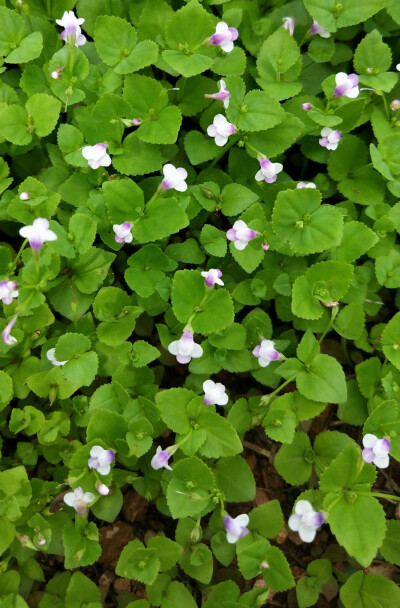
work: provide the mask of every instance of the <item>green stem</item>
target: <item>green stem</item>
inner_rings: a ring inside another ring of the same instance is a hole
[[[46,0],[46,11],[48,16],[51,17],[51,11],[50,0]]]
[[[297,373],[296,373],[288,379],[283,383],[276,389],[271,393],[262,397],[261,400],[262,403],[269,403],[272,398],[286,386],[295,380]]]
[[[390,115],[389,108],[387,102],[386,97],[383,91],[379,91],[379,93],[378,94],[382,96],[383,103],[386,116],[389,121],[390,121]]]
[[[332,309],[331,317],[328,325],[318,341],[320,345],[327,334],[330,330],[333,324],[339,310],[338,306],[334,306]]]
[[[264,154],[257,149],[249,143],[245,142],[245,146],[250,149],[254,151],[257,155],[259,157],[265,157],[265,154]]]
[[[13,261],[9,267],[9,273],[13,272],[15,269],[18,261],[22,254],[22,253],[28,242],[28,239],[25,239],[22,244],[16,256]]]
[[[372,496],[378,498],[384,498],[390,500],[394,500],[400,502],[400,496],[398,496],[382,493],[370,492],[372,493],[364,492],[357,492],[357,496]]]
[[[75,43],[74,43],[70,46],[69,65],[69,70],[71,74],[71,78],[73,76],[74,60],[74,55]]]
[[[236,144],[239,139],[240,139],[240,135],[237,135],[232,137],[228,144],[224,146],[220,153],[216,156],[208,167],[207,170],[211,170],[216,164],[234,144]]]

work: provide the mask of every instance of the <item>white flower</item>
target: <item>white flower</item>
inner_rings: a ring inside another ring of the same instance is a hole
[[[65,365],[68,361],[61,361],[63,362],[58,361],[55,357],[55,348],[52,348],[48,350],[46,354],[47,359],[55,366],[61,366]]]
[[[90,457],[88,461],[88,467],[91,469],[95,469],[101,475],[109,475],[111,468],[111,464],[115,457],[114,451],[110,449],[106,450],[100,446],[96,445],[91,448],[90,453]]]
[[[86,515],[87,505],[95,500],[95,494],[88,492],[83,492],[82,488],[78,487],[71,492],[65,494],[64,499],[65,504],[74,508],[76,512],[80,515]]]
[[[386,438],[380,439],[373,434],[367,433],[363,438],[363,443],[364,449],[362,452],[362,458],[367,463],[374,463],[379,468],[387,468],[389,464],[389,454],[391,447],[390,441]]]
[[[9,346],[13,346],[17,343],[17,339],[15,337],[11,336],[11,332],[17,320],[17,316],[16,316],[11,319],[2,332],[1,336],[2,338],[3,343]]]
[[[29,226],[25,226],[19,230],[19,234],[23,237],[29,240],[30,247],[34,250],[40,250],[46,241],[52,241],[57,240],[57,235],[53,231],[49,230],[49,223],[47,219],[43,218],[38,218],[33,221],[33,224]]]
[[[113,225],[113,230],[115,234],[115,241],[118,243],[125,243],[123,242],[130,243],[133,238],[131,231],[133,224],[129,222],[125,222],[120,225]]]
[[[288,521],[288,524],[291,530],[298,532],[300,537],[303,542],[312,542],[315,537],[317,528],[321,526],[325,521],[325,517],[323,513],[314,511],[311,503],[305,500],[299,500],[295,506],[295,514],[291,515]]]
[[[293,18],[291,17],[285,17],[283,18],[282,19],[283,23],[283,27],[289,32],[292,37],[293,35],[295,26],[295,22]]]
[[[245,537],[249,532],[247,526],[249,523],[249,516],[246,514],[239,514],[236,518],[232,518],[228,515],[224,517],[224,521],[223,521],[226,532],[227,543],[233,544],[236,543],[239,539]]]
[[[256,181],[265,181],[268,183],[274,183],[277,178],[277,174],[281,172],[284,166],[280,163],[273,163],[267,158],[265,157],[260,159],[260,170],[256,173],[255,177]]]
[[[65,11],[63,15],[62,19],[56,20],[57,24],[64,28],[64,30],[59,37],[66,42],[70,42],[76,46],[83,46],[86,42],[86,38],[81,32],[80,25],[84,23],[85,19],[76,17],[73,11]]]
[[[329,38],[331,35],[331,33],[315,21],[314,20],[313,24],[309,30],[309,34],[312,35],[317,34],[321,37],[325,38]]]
[[[280,354],[274,347],[274,341],[262,339],[260,345],[258,345],[253,349],[252,354],[259,359],[259,363],[261,367],[266,367],[273,361],[280,360]]]
[[[226,387],[221,383],[216,383],[211,380],[206,380],[203,384],[203,388],[205,395],[203,401],[205,405],[220,405],[222,406],[228,403],[229,398],[225,391],[226,391]]]
[[[321,131],[321,138],[319,139],[319,143],[322,147],[326,147],[328,151],[329,150],[336,150],[339,142],[341,138],[341,132],[337,130],[333,130],[328,127],[324,127]]]
[[[182,364],[185,364],[190,362],[192,358],[200,358],[203,353],[202,347],[194,342],[193,335],[192,331],[184,331],[180,339],[176,341],[171,342],[168,347],[168,351],[172,354],[176,356],[177,361]]]
[[[187,189],[187,185],[185,181],[188,175],[186,170],[181,167],[177,168],[173,165],[168,163],[164,165],[162,169],[164,176],[164,178],[161,183],[161,188],[164,190],[174,189],[180,192],[185,192]]]
[[[93,169],[97,169],[101,166],[108,167],[111,163],[111,157],[106,153],[107,145],[104,143],[98,143],[93,146],[85,146],[82,150],[82,156],[88,161],[88,165]]]
[[[17,287],[18,287],[17,282],[6,279],[0,282],[0,300],[6,305],[10,304],[14,298],[18,297],[19,293]]]
[[[104,496],[108,495],[110,492],[110,488],[104,484],[102,483],[97,483],[96,486],[98,493]]]
[[[151,467],[156,470],[161,468],[165,468],[169,470],[172,470],[168,463],[168,461],[171,456],[168,450],[162,450],[161,446],[157,446],[156,454],[152,457],[151,462]]]
[[[315,189],[316,187],[316,185],[312,182],[307,183],[305,182],[299,182],[296,187],[298,189],[306,188],[310,188]]]
[[[236,131],[236,127],[232,123],[228,122],[224,115],[218,114],[214,117],[213,124],[207,127],[207,134],[215,139],[216,145],[220,147],[224,146],[227,142],[230,135],[234,134]]]
[[[218,269],[213,269],[213,268],[206,271],[201,272],[201,276],[205,278],[205,282],[206,286],[211,288],[214,284],[219,284],[217,285],[223,286],[224,284],[220,277],[222,276],[222,271]]]
[[[226,84],[224,80],[222,78],[219,82],[219,85],[220,89],[218,93],[210,94],[203,95],[207,98],[211,98],[217,100],[223,101],[224,107],[228,109],[229,105],[231,94],[227,88],[226,89]]]
[[[356,98],[359,94],[359,79],[358,75],[353,73],[348,75],[343,72],[338,72],[335,77],[336,87],[334,90],[333,95],[336,97],[342,97],[344,96],[352,99]]]
[[[257,232],[254,230],[249,228],[245,222],[241,220],[237,220],[234,224],[232,228],[227,231],[227,239],[233,242],[234,246],[237,250],[244,250],[247,246],[247,244],[257,236]]]
[[[209,44],[216,46],[220,46],[221,49],[226,52],[230,52],[233,50],[234,46],[233,42],[238,38],[238,32],[236,28],[232,27],[228,27],[227,23],[222,21],[217,24],[215,33],[209,38]]]
[[[25,200],[29,200],[30,198],[30,194],[27,192],[26,191],[22,192],[19,196],[19,199],[24,201]]]

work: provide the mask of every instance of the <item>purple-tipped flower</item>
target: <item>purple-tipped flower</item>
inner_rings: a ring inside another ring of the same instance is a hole
[[[269,245],[268,243],[264,243],[262,244],[262,248],[264,251],[268,251],[270,246]]]
[[[66,42],[73,45],[78,46],[83,46],[86,42],[86,37],[82,34],[81,30],[80,25],[84,23],[85,19],[76,17],[73,11],[65,11],[63,15],[62,19],[56,20],[57,24],[64,28],[64,30],[59,37]]]
[[[29,193],[25,191],[19,195],[19,199],[25,201],[25,200],[29,200],[31,197]]]
[[[326,147],[328,151],[329,150],[336,150],[339,142],[341,138],[341,132],[337,130],[334,130],[328,127],[324,127],[321,131],[321,138],[319,139],[319,143],[322,147]]]
[[[151,467],[156,470],[161,468],[165,468],[169,470],[172,470],[168,463],[168,461],[171,456],[168,450],[162,450],[161,446],[158,446],[155,454],[151,460]]]
[[[335,77],[336,86],[333,93],[334,97],[342,97],[344,96],[352,99],[356,98],[359,94],[359,79],[358,75],[353,73],[348,75],[343,72],[338,72]]]
[[[258,345],[253,349],[252,354],[259,359],[259,365],[262,367],[267,367],[272,361],[276,361],[280,359],[280,353],[274,348],[275,344],[274,341],[262,339],[260,345]]]
[[[310,502],[305,500],[299,500],[295,506],[295,514],[291,515],[288,521],[289,528],[294,531],[298,532],[300,537],[303,542],[312,542],[316,535],[316,530],[325,522],[325,515],[321,512],[315,512]]]
[[[238,38],[238,32],[236,28],[232,27],[228,27],[226,22],[221,21],[217,24],[215,33],[209,38],[209,44],[216,46],[220,46],[221,49],[226,52],[230,52],[233,50],[234,46],[233,42]]]
[[[227,404],[229,399],[228,395],[226,394],[226,390],[225,386],[221,383],[216,383],[211,380],[206,380],[203,384],[203,388],[205,395],[203,399],[204,405],[220,405],[222,406]]]
[[[301,106],[304,111],[308,111],[311,110],[312,106],[312,104],[308,102],[304,103],[303,102],[302,106]]]
[[[132,120],[132,126],[139,126],[142,122],[143,121],[139,118],[135,118],[133,119]]]
[[[164,190],[174,189],[180,192],[185,192],[187,189],[187,185],[185,181],[188,175],[186,170],[181,167],[177,168],[169,163],[164,165],[162,169],[164,176],[164,178],[161,183],[161,188]]]
[[[227,543],[233,544],[236,543],[239,539],[245,537],[249,532],[247,526],[249,523],[249,516],[246,514],[240,514],[235,518],[231,518],[229,515],[225,516],[223,521],[226,532]]]
[[[390,106],[390,107],[392,111],[396,111],[400,109],[400,101],[399,99],[395,99],[391,101]]]
[[[264,181],[270,184],[275,182],[277,178],[277,174],[281,172],[284,166],[280,163],[273,163],[267,158],[265,157],[260,159],[260,170],[256,173],[255,177],[256,181]]]
[[[23,237],[28,239],[31,248],[37,251],[41,249],[43,245],[46,241],[53,241],[57,240],[57,235],[53,231],[49,230],[49,221],[44,218],[38,218],[33,221],[33,224],[29,226],[25,226],[19,230],[19,234]]]
[[[226,87],[226,85],[225,81],[221,79],[219,82],[219,86],[220,88],[218,93],[210,94],[205,94],[204,97],[213,99],[223,101],[224,107],[228,109],[229,105],[231,94]]]
[[[296,186],[297,189],[307,188],[316,189],[316,184],[315,184],[312,182],[307,183],[305,182],[299,182]]]
[[[113,230],[115,234],[115,241],[118,243],[125,243],[123,242],[130,243],[133,238],[131,231],[133,224],[129,222],[125,222],[120,225],[113,225]]]
[[[17,343],[17,339],[14,337],[10,335],[13,328],[17,320],[17,316],[14,316],[6,326],[2,332],[2,339],[3,343],[9,346],[13,346]]]
[[[61,67],[55,70],[50,74],[53,79],[57,79],[61,78],[61,76],[60,72],[62,72],[65,68],[63,67]]]
[[[217,269],[208,269],[210,270],[201,272],[201,276],[205,277],[205,282],[206,286],[211,288],[215,284],[217,284],[223,286],[224,282],[221,280],[222,274],[221,270]]]
[[[387,438],[379,439],[374,435],[369,433],[362,438],[364,448],[362,452],[362,458],[367,463],[373,463],[379,468],[387,468],[389,464],[389,454],[391,447],[390,441]]]
[[[73,507],[78,514],[82,516],[86,514],[87,509],[87,505],[95,500],[95,495],[90,492],[84,492],[81,487],[76,487],[73,491],[66,494],[65,495],[63,500],[68,506]]]
[[[325,38],[329,38],[331,35],[331,33],[323,27],[322,26],[317,23],[319,22],[314,21],[313,24],[309,30],[309,35],[313,35],[317,34],[321,37]]]
[[[18,286],[16,282],[6,279],[0,282],[0,300],[6,305],[11,304],[14,298],[18,297],[19,293],[17,288]]]
[[[182,364],[186,364],[190,362],[192,358],[200,358],[203,353],[202,347],[194,342],[193,335],[192,331],[184,331],[180,339],[176,341],[171,342],[168,347],[168,351],[172,354],[176,356],[177,361]]]
[[[283,19],[282,17],[283,24],[283,28],[285,28],[289,32],[292,37],[293,35],[295,26],[295,22],[293,18],[291,17],[284,17]]]
[[[97,483],[96,486],[96,488],[99,494],[103,496],[107,496],[110,492],[110,488],[106,485],[102,483]]]
[[[52,348],[48,350],[46,354],[47,359],[55,366],[62,366],[69,362],[67,361],[58,361],[55,356],[55,348]]]
[[[224,146],[227,142],[230,135],[234,134],[236,131],[236,127],[232,123],[228,122],[224,115],[218,113],[214,118],[213,123],[207,127],[207,134],[215,139],[216,145],[220,147]]]
[[[234,224],[232,228],[227,231],[227,236],[228,240],[233,242],[234,246],[237,250],[244,250],[249,242],[258,236],[255,230],[249,228],[245,222],[241,220],[237,220]]]
[[[82,150],[82,156],[88,161],[88,165],[93,169],[97,169],[101,166],[108,167],[112,163],[111,158],[106,152],[107,144],[103,143],[98,143],[93,146],[85,146]]]
[[[103,449],[101,446],[96,445],[91,448],[90,453],[90,457],[88,461],[88,467],[91,469],[95,469],[101,475],[109,475],[111,468],[111,464],[115,457],[114,451],[110,449],[108,450]]]

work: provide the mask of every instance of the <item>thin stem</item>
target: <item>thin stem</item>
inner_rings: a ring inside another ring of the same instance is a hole
[[[378,94],[382,96],[383,103],[386,116],[389,121],[390,121],[390,117],[389,108],[387,102],[386,97],[383,91],[379,91],[379,93]]]
[[[22,253],[28,242],[28,239],[25,239],[22,244],[20,248],[9,269],[10,275],[15,269],[17,264],[20,257],[21,257]]]
[[[379,493],[371,492],[373,493],[361,492],[357,492],[357,495],[365,496],[369,496],[371,495],[377,498],[383,498],[400,502],[400,496],[397,496],[383,493]]]
[[[265,403],[269,403],[272,398],[286,386],[295,380],[297,373],[296,373],[288,379],[278,387],[271,393],[267,395],[265,395],[261,398],[261,402],[265,404]]]
[[[328,325],[318,341],[320,345],[327,334],[330,330],[333,324],[339,310],[338,306],[334,306],[332,309],[331,317]]]
[[[233,145],[237,143],[237,142],[240,138],[240,134],[232,137],[228,144],[224,146],[220,153],[216,156],[208,167],[207,170],[211,170],[216,164],[225,154]]]

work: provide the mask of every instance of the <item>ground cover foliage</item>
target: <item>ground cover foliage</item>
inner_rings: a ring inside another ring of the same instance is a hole
[[[398,81],[400,10],[397,0],[296,0],[288,2],[261,0],[76,0],[0,0],[0,139],[1,297],[0,388],[0,602],[2,607],[230,608],[272,606],[342,606],[346,608],[392,608],[399,605],[400,523],[396,500],[400,452],[400,247],[400,88]]]

